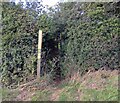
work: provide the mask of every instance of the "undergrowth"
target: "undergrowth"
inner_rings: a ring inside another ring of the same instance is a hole
[[[21,91],[22,90],[27,92],[26,96],[27,95],[24,100],[28,100],[28,96],[30,101],[118,101],[118,71],[116,70],[112,71],[108,71],[102,70],[103,71],[99,71],[88,73],[82,77],[80,77],[76,76],[76,74],[68,80],[69,79],[64,80],[56,85],[51,84],[47,85],[43,85],[43,81],[39,81],[35,83],[25,87],[19,88],[13,91],[3,88],[5,89],[0,90],[1,93],[2,91],[2,99],[3,101],[8,100],[17,100],[18,95],[19,95],[23,95],[22,94],[22,91],[21,92],[21,94],[20,93],[20,89]],[[31,95],[29,94],[35,94],[33,95],[29,96]],[[22,102],[22,97],[21,100]],[[74,77],[74,81],[73,79]],[[29,90],[30,89],[32,90]]]

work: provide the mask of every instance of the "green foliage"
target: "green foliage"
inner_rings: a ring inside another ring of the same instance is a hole
[[[31,48],[35,45],[34,39],[31,39],[35,37],[35,33],[33,33],[33,27],[31,27],[31,25],[33,22],[32,15],[31,17],[28,15],[29,11],[24,11],[19,5],[15,6],[17,5],[10,3],[3,3],[3,8],[2,17],[3,21],[2,22],[3,26],[2,37],[2,45],[3,53],[2,62],[3,60],[2,67],[2,81],[5,85],[9,85],[12,83],[18,83],[18,85],[20,81],[24,81],[22,79],[30,73],[31,73],[31,68],[35,68],[34,62],[35,64],[36,60],[32,58],[33,55],[36,56],[33,51],[35,48]],[[28,60],[29,58],[29,62]],[[27,63],[28,62],[30,63]],[[27,65],[28,64],[30,65]]]
[[[36,2],[28,3],[24,9],[22,3],[17,5],[14,3],[5,3],[5,2],[1,4],[3,9],[2,14],[2,24],[3,28],[1,36],[2,40],[2,63],[1,67],[2,75],[2,81],[3,85],[7,86],[13,84],[13,85],[18,84],[23,81],[26,81],[27,76],[36,76],[37,57],[37,53],[38,31],[40,28],[43,32],[42,57],[41,66],[42,75],[45,73],[50,73],[52,79],[57,78],[68,76],[71,72],[75,70],[79,71],[83,74],[91,67],[98,69],[105,66],[109,67],[111,69],[118,69],[118,53],[119,49],[118,44],[119,21],[118,17],[119,9],[119,3],[65,3],[61,3],[54,8],[50,8],[46,13],[41,3]],[[113,6],[111,8],[109,4]]]
[[[21,5],[17,5],[13,3],[4,3],[6,2],[2,3],[3,10],[2,15],[2,24],[3,28],[2,33],[2,64],[1,68],[2,74],[2,83],[7,86],[11,84],[18,84],[23,81],[26,81],[27,76],[31,75],[32,76],[36,75],[37,57],[37,53],[38,35],[38,30],[41,29],[45,32],[44,36],[46,36],[48,33],[49,32],[48,39],[45,37],[43,37],[43,53],[48,50],[52,48],[47,46],[48,40],[54,37],[49,36],[50,35],[51,35],[50,29],[52,21],[51,20],[46,14],[41,14],[39,17],[38,15],[39,12],[32,8],[33,3],[28,6],[30,8],[23,9]],[[36,7],[38,10],[38,7],[41,8],[41,4],[36,4],[36,1],[34,4],[38,5]],[[43,54],[42,56],[43,60],[45,58]],[[45,69],[45,66],[41,66],[44,67]],[[48,25],[47,27],[45,26]]]
[[[118,34],[119,30],[118,28],[119,24],[119,20],[117,16],[113,15],[114,16],[108,16],[106,12],[106,4],[98,3],[82,3],[84,4],[78,3],[67,3],[63,5],[62,4],[61,14],[60,12],[61,18],[59,19],[66,20],[65,22],[66,26],[65,29],[67,29],[67,33],[66,31],[62,31],[61,35],[62,34],[66,35],[67,39],[62,38],[63,40],[62,50],[64,53],[64,61],[62,61],[63,66],[63,70],[69,68],[68,71],[72,70],[70,68],[70,67],[74,69],[74,70],[79,69],[82,74],[90,67],[94,67],[94,68],[98,69],[102,67],[106,66],[112,69],[118,69],[118,50],[119,52],[118,43]],[[69,67],[67,66],[66,68],[66,65],[69,65]],[[83,14],[80,13],[83,12]],[[67,20],[66,18],[67,15]],[[70,9],[69,7],[70,5]]]

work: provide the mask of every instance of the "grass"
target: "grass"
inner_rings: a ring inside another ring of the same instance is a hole
[[[41,89],[37,89],[34,91],[31,92],[35,94],[30,97],[31,99],[31,101],[47,101],[51,100],[58,101],[118,101],[118,76],[116,72],[117,71],[98,71],[93,73],[87,74],[83,77],[79,77],[82,79],[76,79],[76,81],[74,82],[68,81],[64,81],[59,84],[58,85],[54,87],[53,87],[49,85],[45,87],[47,88]],[[2,89],[4,90],[0,90],[1,93],[2,91],[3,96],[3,100],[14,100],[19,93],[19,91],[18,90],[14,91],[10,91],[6,89]],[[37,85],[33,84],[32,86],[36,88],[37,88],[37,86]],[[27,95],[30,95],[31,91],[30,93],[29,91]],[[38,86],[39,88],[40,86],[38,85]],[[38,83],[40,84],[42,83]],[[27,88],[29,88],[28,86]],[[27,101],[27,98],[26,99]]]
[[[1,90],[0,88],[0,92],[2,95],[2,101],[10,101],[14,100],[19,93],[19,91],[17,90],[12,91],[6,88],[2,88]]]
[[[68,98],[68,94],[64,93],[65,92],[62,92],[59,97],[59,101],[66,101],[70,98]]]
[[[85,87],[82,86],[82,88],[79,83],[75,85],[67,86],[65,87],[63,92],[61,93],[60,93],[59,97],[59,101],[77,101],[75,100],[80,101],[80,100],[83,101],[117,101],[118,99],[118,89],[116,87],[109,85],[108,84],[107,88],[105,88],[102,90],[92,89]],[[82,95],[81,95],[77,92],[80,88],[81,92]]]
[[[44,91],[37,91],[33,97],[32,96],[32,101],[47,101],[51,98],[50,97],[51,92],[47,90],[42,90]]]
[[[76,99],[76,97],[78,97],[77,91],[80,84],[78,83],[76,84],[72,85],[74,84],[70,85],[69,85],[65,87],[64,86],[64,91],[60,94],[59,99],[59,101],[75,101]]]
[[[85,94],[83,95],[81,100],[86,101],[117,101],[118,99],[118,93],[117,89],[112,87],[113,88],[109,88],[108,86],[108,88],[101,91],[102,90],[88,89],[84,89],[82,92]]]
[[[62,88],[61,89],[69,85],[69,83],[68,82],[65,82],[61,83],[59,86],[58,84],[58,88]]]
[[[106,74],[103,75],[107,77],[108,78],[102,78],[98,80],[95,79],[97,78],[92,79],[95,81],[92,83],[96,83],[96,87],[99,87],[97,88],[92,89],[87,87],[89,86],[84,86],[86,85],[82,86],[85,87],[81,89],[83,94],[85,94],[81,96],[81,100],[86,101],[118,101],[118,76],[116,74],[114,75],[111,74],[111,76],[106,76]],[[104,80],[104,82],[101,81]],[[89,84],[91,83],[89,82],[88,82]],[[97,81],[97,83],[95,82]]]
[[[70,100],[73,101],[75,100],[80,101],[118,101],[118,77],[115,73],[115,75],[108,75],[107,73],[103,73],[103,71],[100,75],[100,72],[98,76],[97,74],[95,75],[92,74],[86,78],[85,83],[81,83],[77,82],[79,83],[70,84],[67,86],[63,87],[64,89],[63,93],[60,94],[59,101],[63,100],[66,101]],[[94,89],[93,87],[89,87],[89,85],[91,85],[94,84]],[[104,78],[103,76],[104,74]],[[79,91],[81,92],[78,92]]]

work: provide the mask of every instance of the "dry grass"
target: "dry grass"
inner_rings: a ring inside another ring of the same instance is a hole
[[[99,70],[97,71],[88,71],[85,75],[81,77],[79,74],[79,72],[74,72],[71,78],[67,78],[64,80],[60,82],[55,84],[54,86],[45,81],[45,79],[43,79],[40,81],[35,80],[26,84],[22,85],[18,88],[19,95],[18,95],[11,100],[24,101],[33,101],[31,100],[38,101],[44,100],[59,101],[78,101],[83,100],[81,101],[88,100],[102,100],[100,99],[106,100],[110,97],[112,96],[114,98],[109,100],[114,100],[118,97],[113,95],[117,95],[118,83],[118,70],[112,70],[114,71],[108,70]],[[106,93],[109,94],[107,97]],[[97,95],[98,97],[95,96]]]

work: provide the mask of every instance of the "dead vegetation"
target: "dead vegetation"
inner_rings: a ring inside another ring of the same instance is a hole
[[[15,99],[15,97],[11,100],[22,101],[33,101],[31,100],[39,101],[43,100],[58,101],[70,100],[79,101],[87,98],[86,97],[85,95],[88,95],[85,93],[87,93],[91,96],[88,92],[88,91],[92,94],[93,92],[98,93],[97,91],[107,90],[107,88],[112,88],[116,91],[117,91],[118,85],[118,70],[112,70],[114,71],[108,70],[100,70],[96,71],[88,71],[85,75],[81,77],[79,74],[80,73],[75,73],[68,79],[67,77],[66,79],[62,81],[57,84],[58,83],[51,84],[45,81],[45,79],[39,81],[35,80],[26,84],[20,86],[17,89],[19,93],[16,97]],[[97,98],[99,99],[103,97],[100,95],[102,97],[94,97],[94,99],[96,98],[97,100]],[[114,94],[113,92],[112,96]],[[95,91],[92,91],[93,90]],[[111,92],[112,94],[112,91]],[[117,95],[117,92],[116,93]]]

